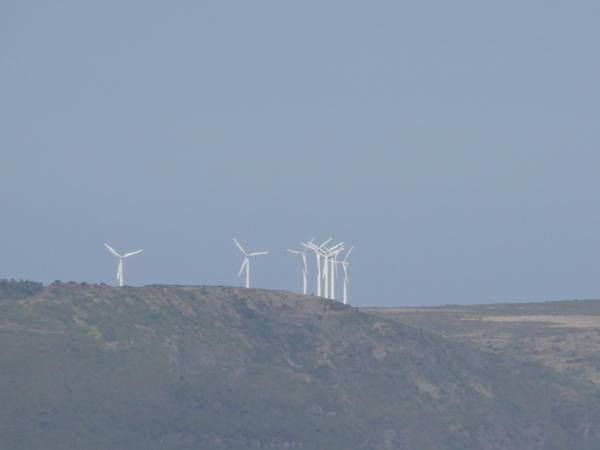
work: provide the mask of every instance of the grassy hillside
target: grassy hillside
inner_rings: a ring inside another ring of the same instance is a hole
[[[534,303],[478,305],[465,306],[453,305],[439,307],[417,308],[365,308],[363,311],[375,314],[458,340],[483,350],[535,360],[561,373],[567,374],[583,382],[590,382],[600,386],[600,300],[571,300]]]
[[[439,336],[324,299],[278,291],[222,287],[151,286],[115,288],[102,285],[53,284],[31,298],[0,300],[0,449],[233,449],[256,448],[291,449],[598,449],[599,400],[596,392],[529,360],[476,350]]]

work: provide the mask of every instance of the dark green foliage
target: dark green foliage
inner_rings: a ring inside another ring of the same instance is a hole
[[[351,307],[348,305],[344,305],[343,303],[337,302],[331,302],[329,305],[329,309],[332,311],[345,311],[350,309]]]
[[[43,283],[25,280],[16,281],[13,279],[9,280],[5,279],[0,279],[0,300],[5,299],[17,299],[26,298],[41,293],[43,290]]]

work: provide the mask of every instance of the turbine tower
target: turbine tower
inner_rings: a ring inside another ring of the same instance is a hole
[[[242,265],[239,272],[238,276],[240,276],[246,267],[246,288],[250,288],[250,279],[249,258],[253,256],[268,254],[268,252],[254,252],[249,254],[245,252],[245,251],[235,238],[233,239],[238,248],[244,253],[245,257]]]
[[[348,284],[347,266],[348,264],[347,259],[353,248],[353,246],[347,253],[343,261],[339,262],[342,266],[344,273],[343,295],[343,304],[347,304],[347,282]]]
[[[103,244],[108,248],[111,253],[116,256],[120,259],[118,267],[117,275],[116,277],[119,282],[119,286],[123,286],[124,285],[123,280],[123,262],[124,258],[126,258],[142,252],[142,250],[139,250],[134,252],[126,253],[126,254],[122,256],[119,254],[112,248],[107,244]]]
[[[294,250],[287,250],[288,252],[301,255],[303,263],[303,294],[307,296],[307,277],[308,273],[307,266],[306,253],[309,247],[308,244],[301,244],[305,247],[303,252],[298,251]],[[312,243],[313,238],[312,240],[308,243]]]
[[[315,252],[316,256],[317,268],[317,296],[321,297],[321,265],[320,258],[322,254],[322,248],[333,239],[331,237],[319,246],[317,246],[311,242],[307,244],[301,244],[308,247]]]
[[[330,264],[331,279],[330,288],[330,299],[335,299],[335,278],[337,275],[337,257],[340,252],[344,250],[343,243],[341,243],[328,250],[328,256]]]
[[[343,250],[343,243],[337,244],[329,249],[325,248],[321,250],[322,256],[324,256],[324,267],[323,276],[325,283],[324,290],[325,288],[325,298],[334,298],[333,290],[335,274],[333,270],[333,257],[342,250]],[[332,281],[331,285],[332,287],[330,292],[329,278],[330,268],[331,268]]]

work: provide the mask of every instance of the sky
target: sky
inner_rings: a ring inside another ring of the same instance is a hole
[[[307,1],[300,2],[104,1],[33,2],[0,1],[0,278],[116,284],[117,259],[102,245],[107,243],[121,253],[144,249],[124,262],[125,284],[244,285],[238,272],[244,257],[232,241],[235,237],[248,252],[270,251],[251,260],[251,287],[302,291],[302,260],[286,249],[302,250],[301,242],[331,240],[354,249],[348,259],[348,302],[356,306],[405,306],[518,302],[600,298],[600,82],[600,4],[596,1],[409,2]],[[316,293],[315,255],[309,254],[309,293]],[[341,298],[342,278],[336,278],[336,298]]]

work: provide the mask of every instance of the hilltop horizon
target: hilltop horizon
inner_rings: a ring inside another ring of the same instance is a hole
[[[485,306],[508,305],[525,305],[531,303],[558,303],[574,301],[579,301],[583,302],[599,300],[596,298],[581,299],[574,298],[570,299],[529,300],[518,301],[510,301],[494,303],[489,302],[475,303],[437,303],[413,305],[409,304],[397,305],[380,305],[369,303],[369,307],[358,304],[352,305],[349,301],[348,306],[359,308],[375,308],[397,309],[401,310],[405,308],[409,309],[437,307],[446,307],[457,306],[464,307],[485,305]],[[125,284],[124,286],[120,286],[103,282],[93,283],[93,282],[69,280],[65,281],[61,280],[55,280],[46,284],[27,279],[15,280],[14,278],[11,280],[39,283],[46,287],[55,284],[63,284],[94,285],[111,287],[138,288],[154,286],[209,287],[213,287],[246,288],[240,285],[222,285],[200,284],[180,284],[152,283],[137,286]],[[251,287],[248,289],[253,289],[269,291],[276,291],[287,292],[302,296],[302,293],[287,289],[275,289],[260,287]],[[319,297],[313,293],[305,294],[311,297],[326,298],[322,296]],[[341,301],[338,298],[333,301]],[[3,280],[9,281],[7,278]]]

